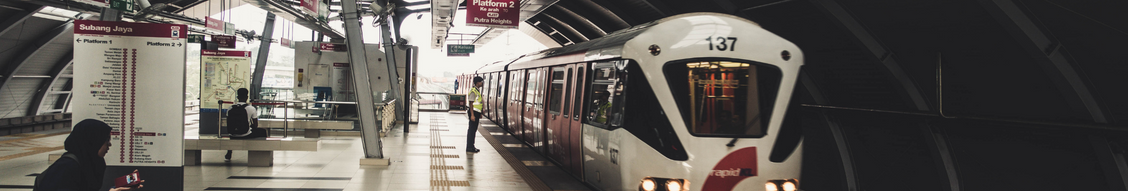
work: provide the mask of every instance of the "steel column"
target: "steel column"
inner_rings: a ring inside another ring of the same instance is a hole
[[[275,14],[268,12],[266,18],[258,53],[250,91],[252,95],[251,97],[255,99],[261,99],[261,91],[262,83],[270,49],[275,21]]]
[[[819,111],[820,116],[826,124],[835,142],[842,164],[847,191],[859,191],[858,180],[857,175],[852,157],[852,154],[849,148],[847,138],[840,126],[825,113],[825,111]]]
[[[396,110],[400,112],[405,111],[403,105],[410,101],[403,97],[401,97],[398,80],[399,79],[398,72],[396,65],[395,44],[391,35],[391,28],[388,22],[390,18],[386,18],[384,23],[383,21],[380,26],[383,39],[382,44],[384,47],[387,64],[386,66],[389,73],[388,82],[390,86],[390,93],[396,101],[395,104]],[[407,128],[409,118],[403,115],[397,115],[397,121],[404,121],[404,128]]]
[[[1009,32],[1015,39],[1043,68],[1066,98],[1067,102],[1077,110],[1081,110],[1088,113],[1095,123],[1109,123],[1104,110],[1090,91],[1085,80],[1062,51],[1061,43],[1044,33],[1033,20],[1032,20],[1012,0],[979,0],[987,12],[994,16],[1001,26]]]
[[[383,158],[380,130],[376,123],[375,116],[373,92],[369,79],[367,57],[366,59],[365,48],[361,26],[359,19],[360,13],[355,0],[343,0],[340,14],[343,18],[347,46],[350,63],[357,100],[358,117],[360,121],[362,135],[362,139],[366,158]]]
[[[911,104],[919,111],[930,111],[929,107],[922,94],[913,82],[903,70],[893,57],[893,53],[884,47],[884,45],[875,37],[846,10],[834,0],[811,0],[813,4],[820,7],[830,16],[837,20],[841,27],[854,36],[859,43],[880,62],[884,65],[887,70],[891,73],[895,80],[899,83],[909,99]]]

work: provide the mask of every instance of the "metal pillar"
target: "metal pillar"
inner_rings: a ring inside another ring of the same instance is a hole
[[[275,14],[268,12],[266,18],[259,49],[252,81],[250,89],[252,99],[261,99],[261,90],[265,69],[267,63],[275,21]]]
[[[359,20],[360,13],[355,0],[343,0],[340,14],[343,18],[346,40],[351,68],[356,95],[358,114],[360,122],[362,134],[362,139],[366,158],[384,158],[382,151],[382,146],[379,129],[376,123],[375,116],[373,92],[369,82],[368,65],[365,53],[365,49],[361,27]]]
[[[395,49],[394,42],[391,35],[391,28],[388,23],[391,18],[389,17],[382,22],[380,26],[382,31],[383,43],[386,59],[388,60],[387,65],[389,76],[388,80],[390,87],[390,93],[396,101],[395,106],[397,110],[403,112],[405,108],[404,105],[411,101],[406,97],[400,97],[400,87],[397,80],[399,79],[398,72],[396,65]],[[404,121],[404,127],[406,130],[409,120],[406,115],[397,115],[397,120]],[[404,80],[410,80],[409,78]]]

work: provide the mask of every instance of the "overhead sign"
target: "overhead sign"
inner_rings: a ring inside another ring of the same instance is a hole
[[[194,34],[190,34],[186,37],[188,38],[187,42],[190,43],[201,43],[205,41],[205,36],[203,35]]]
[[[236,31],[236,29],[233,23],[227,22],[225,22],[224,25],[224,34],[233,35],[235,35]]]
[[[118,10],[125,12],[133,12],[134,10],[134,0],[110,0],[110,8]]]
[[[207,29],[209,29],[217,31],[224,31],[226,26],[224,22],[220,20],[209,17],[206,17],[206,19],[205,24]]]
[[[318,11],[319,0],[301,0],[300,3],[301,9],[311,15],[317,15]]]
[[[347,45],[345,44],[324,43],[322,43],[318,46],[314,48],[316,49],[312,52],[326,51],[330,51],[339,52],[347,51]]]
[[[237,90],[240,88],[250,88],[250,79],[251,51],[215,51],[214,50],[201,50],[201,84],[202,88],[200,90],[201,110],[210,110],[219,111],[219,106],[217,101],[221,100],[226,101],[235,101],[237,98]]]
[[[183,165],[184,82],[187,26],[178,24],[139,23],[81,20],[74,20],[74,71],[84,71],[74,73],[73,118],[78,119],[99,119],[112,127],[111,140],[112,146],[105,157],[108,166],[127,166],[131,167],[145,166],[178,167]]]
[[[517,28],[519,21],[520,8],[519,1],[515,0],[468,0],[467,3],[466,24],[470,26],[480,26],[500,28]]]
[[[475,49],[475,46],[473,45],[452,44],[451,44],[446,46],[448,46],[448,48],[447,52],[450,53],[474,53]]]
[[[236,36],[226,35],[212,35],[212,41],[217,43],[219,48],[236,48]]]
[[[101,7],[110,7],[110,0],[75,0],[78,2],[94,5]]]

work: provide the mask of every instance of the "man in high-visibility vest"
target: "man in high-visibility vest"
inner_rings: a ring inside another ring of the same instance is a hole
[[[479,88],[483,86],[484,80],[482,77],[474,77],[470,92],[467,96],[468,111],[467,112],[469,119],[469,124],[467,136],[467,142],[466,151],[475,153],[481,151],[474,146],[475,139],[480,119],[482,115],[481,111],[483,107],[482,98]]]

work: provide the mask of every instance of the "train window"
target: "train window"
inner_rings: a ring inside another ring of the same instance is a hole
[[[664,71],[673,94],[688,128],[691,133],[696,136],[731,137],[760,137],[764,135],[770,118],[782,74],[778,68],[768,65],[722,61],[699,61],[695,62],[670,63],[664,66]]]
[[[572,86],[573,82],[571,82],[572,78],[572,73],[573,69],[571,68],[567,68],[567,71],[565,76],[564,81],[566,84],[564,91],[564,101],[561,103],[559,103],[563,105],[563,109],[562,115],[563,114],[565,118],[568,118],[569,110],[569,106],[565,105],[562,104],[566,104],[570,102],[572,97],[571,94]]]
[[[589,95],[588,110],[586,116],[586,120],[590,125],[606,128],[612,128],[622,125],[622,114],[625,83],[627,73],[623,70],[616,69],[613,63],[622,62],[626,61],[615,61],[617,62],[597,63],[592,68],[592,81]]]
[[[563,68],[554,68],[552,74],[552,80],[550,93],[549,108],[548,108],[550,113],[558,114],[561,112],[561,108],[562,104],[560,100],[563,98],[564,73]]]
[[[527,80],[526,79],[527,84],[526,89],[526,98],[525,102],[530,104],[533,103],[533,100],[536,100],[536,91],[539,85],[537,81],[538,77],[538,73],[534,70],[528,70],[529,74]]]
[[[584,102],[580,100],[576,100],[573,104],[574,104],[574,106],[572,110],[573,112],[573,117],[576,118],[584,112],[580,109],[584,103]],[[582,95],[582,93],[586,91],[583,90],[583,81],[585,80],[576,80],[576,82],[580,82],[576,85],[578,87],[578,91],[577,91],[576,95]],[[585,70],[582,66],[576,69],[576,77],[582,79],[584,78],[584,74]]]

